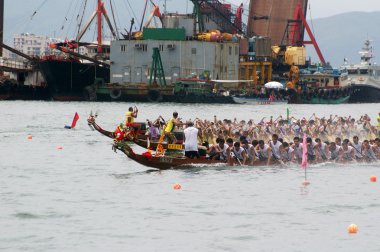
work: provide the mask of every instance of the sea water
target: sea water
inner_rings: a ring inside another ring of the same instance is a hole
[[[118,123],[123,121],[129,106],[137,105],[139,109],[138,121],[152,120],[161,115],[168,120],[173,111],[177,111],[182,119],[208,118],[212,121],[214,114],[220,119],[253,120],[257,122],[264,117],[286,115],[286,108],[290,109],[291,116],[309,118],[314,112],[319,116],[337,115],[359,117],[363,114],[368,114],[374,122],[380,108],[378,104],[348,105],[196,105],[135,103],[81,103],[2,101],[0,105],[0,251],[276,251],[380,251],[380,183],[370,182],[370,175],[380,176],[380,164],[360,164],[340,165],[329,163],[308,167],[307,174],[310,186],[303,186],[305,172],[297,165],[282,168],[266,167],[196,167],[186,170],[159,171],[142,166],[130,160],[120,152],[116,153],[111,149],[112,141],[89,128],[86,121],[87,114],[98,112],[97,122],[105,129],[113,130]],[[76,111],[81,116],[74,130],[63,129],[65,125],[70,125]],[[360,228],[356,235],[348,235],[347,228],[353,222]],[[175,183],[182,184],[182,190],[172,190]]]

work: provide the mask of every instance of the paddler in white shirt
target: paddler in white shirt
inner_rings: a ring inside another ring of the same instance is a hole
[[[272,136],[272,140],[270,141],[269,142],[269,148],[271,152],[271,158],[268,158],[267,166],[268,165],[270,165],[271,161],[280,161],[281,159],[281,151],[283,147],[281,143],[281,142],[278,141],[278,136],[277,134],[273,134]]]

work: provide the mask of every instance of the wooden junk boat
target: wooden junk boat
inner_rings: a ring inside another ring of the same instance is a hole
[[[131,159],[145,166],[156,168],[161,170],[177,168],[183,168],[201,164],[210,165],[226,162],[222,161],[206,159],[206,152],[204,148],[200,152],[201,158],[195,159],[184,157],[183,132],[180,131],[174,132],[177,139],[177,144],[169,144],[163,141],[163,137],[162,135],[160,141],[148,141],[145,135],[146,129],[146,123],[133,123],[128,127],[133,131],[128,133],[122,141],[118,141],[118,129],[114,132],[108,131],[101,128],[95,121],[95,116],[90,115],[88,122],[89,126],[106,136],[115,140],[113,146],[115,150],[120,150]],[[148,149],[143,154],[137,154],[129,144],[134,143],[144,148],[148,148],[149,147],[157,150],[152,152]]]

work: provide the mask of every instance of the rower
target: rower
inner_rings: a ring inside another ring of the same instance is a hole
[[[134,107],[129,107],[128,112],[126,114],[126,119],[125,124],[126,126],[130,126],[133,122],[134,124],[134,118],[137,118],[138,110],[136,106],[133,108]]]
[[[269,146],[271,150],[272,154],[272,159],[275,160],[280,160],[281,158],[281,151],[283,147],[281,142],[280,142],[277,134],[273,134],[272,137],[272,141],[269,141]],[[268,162],[269,164],[269,159]]]
[[[350,140],[346,139],[342,142],[342,146],[340,150],[340,160],[343,161],[351,161],[355,159],[354,149],[353,147],[348,145],[349,141]]]
[[[271,155],[271,151],[269,146],[267,145],[269,144],[265,144],[263,140],[259,140],[257,145],[255,149],[257,154],[260,161],[268,161],[270,159]]]
[[[368,162],[377,161],[378,159],[373,149],[373,146],[371,146],[368,140],[364,140],[363,143],[363,155],[366,161]]]
[[[354,136],[353,138],[353,142],[351,144],[351,142],[348,144],[354,148],[354,151],[355,159],[358,160],[358,161],[363,159],[362,147],[362,143],[358,141],[360,140],[359,139],[358,136]]]
[[[243,147],[240,146],[240,142],[235,142],[232,149],[231,150],[231,156],[230,156],[232,160],[230,160],[230,165],[233,165],[233,162],[231,161],[237,161],[240,165],[244,165],[246,161],[247,157],[246,151],[245,151]]]
[[[335,142],[331,142],[329,147],[330,155],[330,160],[334,160],[338,159],[339,155],[339,152],[341,147],[336,145],[336,143]]]
[[[227,157],[223,154],[226,153],[228,146],[223,138],[217,138],[216,142],[218,143],[210,148],[209,156],[210,154],[210,159],[217,160],[225,160],[226,158]]]
[[[283,147],[281,154],[281,160],[284,162],[293,162],[294,160],[294,149],[291,147],[290,147],[289,143],[285,142],[282,143]]]
[[[294,143],[292,147],[294,150],[294,156],[298,163],[301,163],[303,155],[303,145],[304,144],[300,143],[300,139],[297,135],[297,137],[294,137],[293,142],[294,140]]]
[[[255,151],[253,145],[248,143],[247,139],[245,139],[241,141],[241,145],[244,149],[246,153],[246,164],[253,165],[253,163],[256,157],[255,155]]]
[[[314,148],[317,150],[318,150],[318,154],[320,158],[322,158],[323,161],[327,160],[327,147],[326,143],[324,143],[320,140],[322,139],[316,138],[315,140],[316,144]]]

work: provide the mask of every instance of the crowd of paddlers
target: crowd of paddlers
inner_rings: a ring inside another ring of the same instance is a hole
[[[357,119],[350,116],[346,117],[339,116],[319,117],[314,114],[309,118],[297,118],[293,117],[285,118],[281,116],[274,118],[263,118],[259,121],[249,120],[240,120],[218,119],[216,116],[211,120],[197,118],[193,120],[183,121],[175,111],[172,116],[167,122],[160,116],[154,121],[147,120],[148,128],[146,133],[151,141],[158,141],[161,135],[165,135],[168,142],[175,144],[177,140],[172,132],[183,130],[190,127],[197,129],[197,143],[206,150],[207,158],[248,165],[253,164],[256,160],[265,161],[269,164],[274,161],[283,162],[302,162],[303,148],[307,148],[308,163],[315,163],[328,161],[349,162],[363,161],[368,162],[378,161],[380,157],[380,114],[374,121],[366,114]],[[138,114],[127,113],[127,125],[131,118]]]

